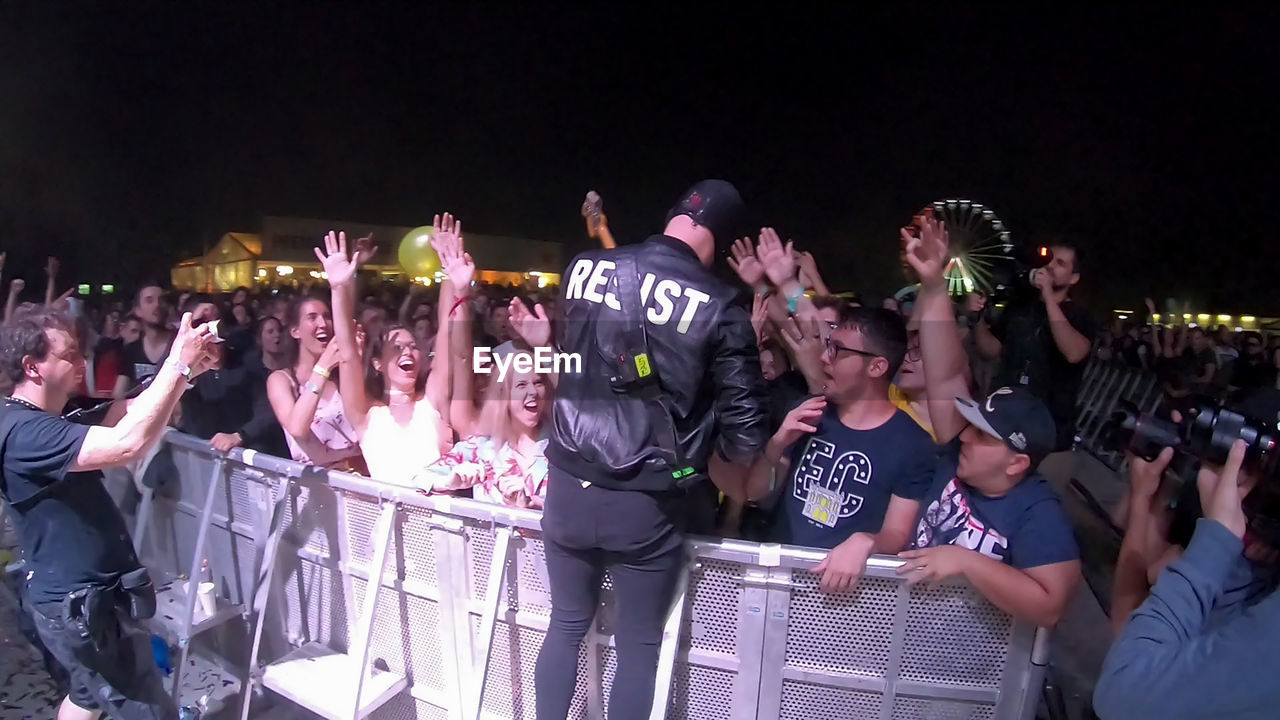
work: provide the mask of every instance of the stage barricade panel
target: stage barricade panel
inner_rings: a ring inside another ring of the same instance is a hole
[[[287,499],[278,507],[284,527],[267,606],[262,663],[310,641],[347,653],[357,640],[349,635],[375,577],[370,577],[379,509],[389,502],[396,506],[385,571],[369,638],[368,664],[406,678],[409,686],[369,716],[385,720],[475,717],[477,699],[481,717],[496,720],[532,720],[535,715],[535,664],[551,615],[539,514],[453,498],[433,497],[346,474],[281,469],[287,462],[234,452],[227,458],[226,483],[207,547],[217,575],[232,586],[231,599],[253,591],[253,531],[271,517],[274,496],[258,490],[270,464]],[[1034,647],[1036,629],[1013,621],[963,583],[910,588],[897,575],[895,558],[873,558],[864,577],[849,594],[822,594],[810,569],[824,556],[820,551],[695,538],[687,543],[686,585],[678,599],[683,609],[673,663],[659,670],[659,683],[670,682],[667,717],[688,720],[752,718],[1029,719],[1038,698],[1045,644]],[[216,456],[184,446],[173,449],[180,481],[154,509],[154,540],[170,550],[175,568],[189,567],[195,526]],[[580,652],[578,686],[570,718],[599,718],[607,706],[616,665],[610,622],[615,608],[607,575],[597,618]]]

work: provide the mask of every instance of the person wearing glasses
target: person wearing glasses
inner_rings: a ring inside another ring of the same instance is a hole
[[[892,554],[906,548],[921,500],[931,482],[936,454],[931,436],[890,400],[889,385],[903,363],[909,345],[903,320],[894,312],[878,308],[845,308],[825,342],[823,395],[806,399],[793,408],[766,446],[765,457],[752,466],[747,490],[751,500],[768,496],[776,483],[781,485],[780,509],[773,540],[787,544],[832,550],[815,569],[823,592],[847,592],[857,582],[871,553]]]

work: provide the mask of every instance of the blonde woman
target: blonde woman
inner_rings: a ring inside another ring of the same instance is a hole
[[[466,438],[414,477],[414,484],[428,492],[449,492],[471,488],[474,499],[516,507],[542,509],[548,468],[542,431],[548,418],[554,378],[530,371],[520,372],[513,369],[503,378],[490,383],[477,418],[471,401],[473,364],[456,351],[451,363],[454,370],[454,424]],[[540,304],[531,313],[517,297],[511,304],[511,327],[523,341],[514,352],[528,353],[533,345],[544,347],[550,345],[550,324]]]

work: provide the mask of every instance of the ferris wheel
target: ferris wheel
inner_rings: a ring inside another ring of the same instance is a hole
[[[936,201],[924,210],[931,210],[935,219],[944,222],[949,236],[950,260],[945,271],[949,294],[961,296],[977,290],[990,295],[1013,270],[1015,263],[1015,247],[1011,234],[993,210],[981,204],[965,199],[945,199]]]

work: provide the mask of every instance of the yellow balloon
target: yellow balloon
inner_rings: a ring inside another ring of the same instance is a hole
[[[441,269],[441,263],[436,253],[430,244],[434,231],[433,226],[421,226],[409,231],[403,238],[399,246],[398,255],[399,264],[411,275],[415,277],[431,277]]]

